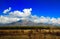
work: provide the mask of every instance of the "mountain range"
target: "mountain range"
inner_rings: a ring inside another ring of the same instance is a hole
[[[0,24],[0,26],[56,26],[56,25],[44,23],[35,23],[31,21],[23,20],[19,20],[19,21],[11,23],[4,24]]]

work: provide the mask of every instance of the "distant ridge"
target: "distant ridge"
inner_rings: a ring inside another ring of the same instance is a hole
[[[35,23],[31,21],[23,20],[19,20],[19,21],[11,23],[5,24],[1,24],[0,22],[0,26],[58,26],[60,25],[56,25],[44,23]]]

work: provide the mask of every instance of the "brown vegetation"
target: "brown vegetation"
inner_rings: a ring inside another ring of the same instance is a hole
[[[0,39],[60,39],[60,29],[14,29],[16,30],[10,29],[11,30],[5,29],[7,30],[0,30]]]

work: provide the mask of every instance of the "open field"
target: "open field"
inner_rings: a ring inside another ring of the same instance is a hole
[[[58,27],[0,27],[0,39],[60,39],[60,28]]]

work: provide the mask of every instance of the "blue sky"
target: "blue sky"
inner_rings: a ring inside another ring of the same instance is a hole
[[[60,0],[0,0],[0,23],[4,23],[2,24],[16,22],[22,20],[26,20],[31,21],[35,23],[46,23],[51,24],[49,23],[54,24],[60,24]]]
[[[11,11],[17,10],[21,10],[25,8],[32,8],[32,14],[34,15],[35,14],[39,16],[43,16],[56,17],[60,17],[60,0],[0,0],[0,15],[4,13],[1,12],[4,12],[2,11],[10,7],[13,9]]]

